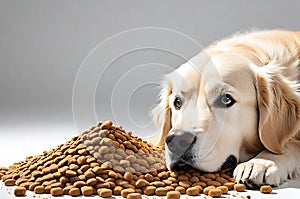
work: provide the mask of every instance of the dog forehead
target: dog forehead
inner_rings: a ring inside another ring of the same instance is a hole
[[[213,69],[211,69],[212,73],[216,72],[214,79],[219,81],[217,82],[222,82],[236,88],[243,89],[248,89],[254,86],[254,75],[252,70],[251,70],[248,62],[235,56],[229,56],[224,54],[223,56],[219,56],[213,57],[212,58],[210,63],[213,64]],[[210,74],[210,78],[214,77]]]
[[[184,92],[188,92],[193,90],[197,90],[199,86],[200,82],[200,74],[195,67],[191,63],[187,62],[183,64],[178,68],[177,69],[167,76],[167,78],[170,82],[172,86],[173,91]]]

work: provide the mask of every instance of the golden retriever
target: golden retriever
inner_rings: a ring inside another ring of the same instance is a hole
[[[300,64],[300,32],[296,32],[273,30],[275,31],[260,31],[237,35],[214,43],[174,71],[165,76],[160,95],[160,104],[152,110],[154,120],[159,126],[161,131],[155,145],[165,145],[167,168],[172,169],[187,164],[204,171],[212,172],[235,167],[234,174],[236,181],[245,183],[251,187],[267,184],[277,186],[288,179],[300,177],[300,140],[299,127],[300,109],[299,86],[300,74],[299,70]]]

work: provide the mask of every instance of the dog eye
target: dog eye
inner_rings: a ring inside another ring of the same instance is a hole
[[[223,94],[215,101],[214,106],[222,108],[228,108],[232,106],[236,102],[232,96],[228,94]]]
[[[180,97],[176,96],[174,102],[174,106],[176,110],[179,110],[181,107],[183,102],[182,101]]]

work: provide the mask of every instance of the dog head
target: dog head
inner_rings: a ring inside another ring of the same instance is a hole
[[[161,94],[161,102],[152,112],[154,120],[160,128],[161,132],[156,143],[158,145],[165,144],[167,168],[172,169],[181,164],[187,164],[201,170],[211,172],[234,167],[236,163],[248,160],[264,149],[277,154],[282,153],[285,142],[297,132],[299,125],[299,99],[295,87],[295,82],[287,79],[282,72],[285,67],[276,62],[266,63],[256,54],[243,47],[239,47],[226,52],[214,51],[201,53],[165,77]]]

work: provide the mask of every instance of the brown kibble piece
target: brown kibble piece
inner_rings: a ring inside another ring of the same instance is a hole
[[[107,198],[112,196],[112,190],[111,190],[107,188],[101,188],[97,190],[97,192],[100,197]]]
[[[79,181],[75,182],[73,186],[77,188],[80,188],[86,185],[87,184],[83,181]]]
[[[237,192],[242,192],[246,190],[246,186],[243,184],[235,184],[234,186],[234,190],[239,191]]]
[[[45,193],[45,187],[40,185],[38,187],[37,185],[34,189],[34,193],[38,194],[42,194]]]
[[[16,179],[8,179],[4,181],[5,186],[14,186],[16,181],[14,180]]]
[[[210,189],[208,193],[208,195],[214,198],[217,197],[221,197],[222,193],[222,191],[220,189],[216,188],[214,189]]]
[[[65,195],[69,195],[69,192],[71,188],[74,188],[68,184],[69,185],[65,185],[67,186],[63,188],[63,192]]]
[[[196,187],[189,187],[191,188],[187,188],[186,193],[187,195],[194,196],[199,195],[199,189]]]
[[[181,193],[178,191],[169,191],[168,193],[167,191],[167,195],[166,199],[180,199]]]
[[[121,190],[122,192],[123,188],[122,186],[116,186],[113,190],[113,194],[118,196],[121,195]]]
[[[148,172],[145,176],[145,179],[150,182],[154,181],[154,177],[150,174]]]
[[[144,193],[144,194],[149,196],[154,194],[156,189],[156,187],[154,186],[147,186],[146,188],[145,186]]]
[[[165,183],[164,183],[160,181],[156,181],[152,182],[149,184],[157,187],[161,187],[165,186]]]
[[[52,188],[50,191],[50,194],[53,196],[62,196],[63,194],[63,189],[60,187],[54,187],[56,188]]]
[[[217,187],[211,186],[207,186],[209,187],[204,188],[203,192],[205,195],[209,195],[208,194],[211,189],[215,189]]]
[[[131,193],[127,195],[127,199],[142,199],[142,195],[139,193]]]
[[[83,186],[82,188],[81,186],[81,191],[84,196],[91,196],[93,193],[93,187],[89,186]]]
[[[189,188],[191,185],[192,184],[188,181],[181,181],[180,180],[179,185],[185,188]]]
[[[128,172],[125,172],[124,177],[125,180],[130,181],[131,181],[133,177],[132,173]]]
[[[264,185],[260,187],[260,192],[266,194],[268,194],[272,192],[272,187],[269,185]]]
[[[228,192],[228,187],[226,186],[220,186],[216,188],[220,189],[222,192],[222,194],[227,194]]]
[[[217,186],[215,187],[220,186],[223,185],[221,183],[216,181],[211,180],[209,181],[208,181],[205,183],[209,186]]]
[[[67,177],[72,177],[76,176],[77,173],[76,172],[71,170],[67,170],[65,174]]]
[[[71,188],[68,193],[70,193],[68,194],[74,197],[81,195],[79,194],[81,193],[79,188],[73,187],[75,188]]]
[[[127,197],[127,195],[131,193],[135,193],[135,189],[131,188],[126,188],[128,189],[123,189],[121,192],[121,196],[125,198]]]
[[[167,194],[168,190],[164,187],[158,187],[157,189],[156,187],[155,194],[158,196],[165,196]]]
[[[190,179],[185,175],[179,175],[178,178],[179,181],[187,181]]]
[[[139,188],[149,185],[149,182],[147,180],[143,179],[138,179],[135,184],[136,187]]]
[[[186,192],[184,187],[179,186],[175,188],[175,191],[177,191],[181,193],[181,194],[185,194]]]
[[[232,182],[228,182],[223,185],[229,188],[227,189],[229,190],[233,190],[234,188],[235,183]]]
[[[25,196],[26,192],[26,188],[24,187],[16,187],[14,190],[14,195],[17,196]]]
[[[217,179],[216,178],[216,176],[215,175],[211,173],[207,173],[207,174],[202,175],[207,178],[209,178],[213,180]]]
[[[169,177],[169,172],[165,171],[161,172],[157,175],[160,179],[165,179]]]

